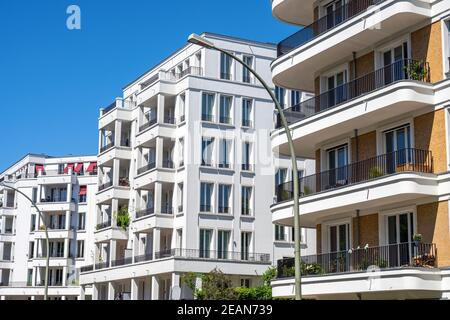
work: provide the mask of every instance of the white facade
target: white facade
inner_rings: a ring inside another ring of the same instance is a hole
[[[79,275],[79,268],[92,263],[93,233],[95,205],[95,196],[97,189],[96,156],[85,156],[53,157],[29,154],[0,174],[0,183],[15,188],[24,193],[32,200],[36,202],[39,209],[43,213],[45,221],[40,218],[38,212],[24,196],[7,187],[0,187],[0,296],[4,299],[43,299],[44,291],[43,287],[46,261],[46,252],[44,224],[48,227],[50,245],[49,299],[75,299],[80,296]]]
[[[97,195],[97,229],[94,235],[95,247],[95,264],[82,269],[80,280],[83,289],[93,287],[93,299],[168,299],[189,298],[193,295],[179,280],[184,272],[205,273],[216,267],[233,277],[234,285],[257,285],[260,280],[259,276],[271,266],[274,258],[293,256],[293,247],[289,230],[285,230],[285,238],[274,242],[275,233],[269,208],[274,202],[276,169],[283,168],[290,172],[289,159],[274,160],[270,143],[270,132],[274,127],[273,104],[264,88],[232,60],[228,60],[215,51],[188,44],[124,88],[123,98],[118,98],[110,107],[101,110],[99,121],[99,191]],[[223,49],[229,50],[253,66],[267,82],[271,83],[270,63],[276,56],[275,45],[207,33],[202,35]],[[302,250],[306,255],[315,251],[315,231],[304,231]],[[314,168],[309,161],[298,161],[303,174]],[[131,223],[122,223],[120,212],[127,212]],[[295,99],[305,99],[305,95],[298,93]],[[181,287],[181,295],[172,289]]]

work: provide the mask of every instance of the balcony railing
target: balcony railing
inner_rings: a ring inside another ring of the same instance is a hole
[[[156,168],[156,163],[154,162],[150,162],[150,163],[138,169],[137,174],[139,175],[146,172]]]
[[[397,61],[391,64],[325,92],[319,95],[284,110],[284,114],[289,125],[326,110],[331,109],[343,103],[382,88],[398,81],[407,80],[413,80],[425,82],[429,82],[429,64],[425,62],[408,59]],[[281,118],[278,114],[277,124],[277,128],[282,128]]]
[[[172,160],[166,159],[164,161],[163,159],[162,166],[164,168],[173,169],[174,167],[174,162]]]
[[[191,66],[182,71],[178,73],[174,73],[162,71],[159,73],[153,76],[149,79],[141,84],[141,91],[157,82],[159,80],[177,81],[187,75],[200,76],[204,75],[203,74],[202,68],[198,67]]]
[[[212,212],[212,207],[211,205],[207,205],[203,204],[201,205],[200,206],[200,212],[208,212],[206,213]]]
[[[167,124],[175,124],[176,120],[176,118],[172,116],[165,115],[164,118],[164,123]]]
[[[96,229],[96,230],[100,230],[108,228],[112,226],[112,221],[110,220],[106,221],[105,221],[101,223],[97,224]]]
[[[204,250],[194,249],[187,249],[173,248],[175,249],[162,250],[153,254],[147,254],[135,256],[134,263],[170,258],[199,259],[225,260],[239,262],[247,263],[270,264],[271,262],[270,254],[266,253],[237,252],[231,251]],[[85,266],[79,269],[82,272],[89,272],[89,271],[105,269],[110,267],[128,265],[133,265],[132,258],[126,258],[110,262],[104,262],[93,265]]]
[[[157,118],[154,118],[150,119],[145,123],[139,127],[139,132],[141,132],[150,127],[156,124],[157,122]]]
[[[154,207],[150,207],[136,212],[135,216],[136,218],[137,219],[148,216],[153,215],[155,212]]]
[[[102,115],[104,115],[116,108],[122,108],[131,110],[132,109],[137,106],[135,101],[123,100],[117,100],[115,101],[102,111]]]
[[[114,145],[114,141],[113,141],[109,142],[109,143],[105,145],[100,148],[100,153],[102,153],[114,147],[115,143]]]
[[[436,245],[432,244],[408,242],[408,243],[393,244],[384,246],[366,248],[315,255],[305,256],[301,258],[302,261],[301,268],[303,276],[314,275],[319,275],[365,271],[373,267],[383,269],[388,269],[406,267],[436,267],[437,255]],[[295,272],[294,267],[295,262],[294,258],[277,260],[277,278],[284,278],[294,277]]]
[[[104,190],[113,186],[113,182],[111,181],[106,183],[105,183],[98,186],[98,190],[99,192]]]
[[[161,213],[164,214],[173,214],[173,207],[171,205],[167,204],[161,206]]]
[[[433,160],[431,151],[408,148],[385,154],[326,171],[316,174],[299,178],[299,187],[300,197],[311,195],[316,193],[354,184],[373,180],[385,176],[405,171],[424,173],[433,173]],[[293,181],[285,183],[281,184],[277,187],[277,201],[279,202],[293,199]]]
[[[302,28],[302,29],[280,42],[277,47],[278,57],[284,55],[319,36],[334,28],[344,22],[365,11],[371,7],[380,4],[386,0],[351,0],[345,5],[335,9],[335,10],[327,15],[316,20],[311,24]]]

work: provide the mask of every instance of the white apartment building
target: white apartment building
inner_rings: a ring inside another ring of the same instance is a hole
[[[54,157],[43,155],[29,154],[0,174],[0,183],[6,185],[0,188],[0,299],[5,300],[32,299],[41,300],[44,296],[44,284],[47,250],[44,226],[48,227],[50,260],[49,271],[49,299],[76,299],[80,296],[81,290],[78,284],[80,267],[92,263],[93,255],[95,212],[95,197],[97,190],[97,156],[80,156]],[[11,186],[27,195],[30,199],[36,202],[44,217],[43,222],[37,211],[27,199],[19,193],[5,186]]]
[[[274,257],[293,257],[292,232],[287,228],[277,228],[276,241],[269,208],[274,201],[275,189],[274,173],[281,169],[277,177],[280,182],[289,179],[290,163],[288,159],[274,160],[270,144],[270,133],[275,123],[273,103],[265,90],[246,70],[223,54],[191,44],[187,44],[124,88],[123,95],[107,108],[101,109],[99,118],[98,191],[96,198],[96,230],[94,234],[94,264],[81,269],[80,282],[83,292],[92,287],[92,299],[169,299],[192,298],[192,292],[182,284],[181,277],[186,272],[207,273],[216,268],[231,276],[235,286],[253,286],[259,284],[260,277],[271,265]],[[276,45],[208,33],[203,37],[240,57],[271,83],[270,63],[276,57]],[[315,230],[303,230],[303,252],[315,252]],[[314,163],[298,160],[302,172],[314,169]],[[302,93],[293,93],[292,97],[300,101],[306,99]],[[279,95],[290,96],[290,91],[282,91]],[[202,286],[199,277],[196,285]]]
[[[450,110],[448,98],[450,94],[450,1],[418,0],[411,1],[397,0],[272,0],[272,14],[282,21],[300,26],[298,31],[279,43],[277,57],[271,65],[273,81],[277,86],[314,92],[314,97],[286,110],[297,157],[316,159],[315,174],[300,178],[300,220],[302,227],[315,227],[317,232],[317,255],[303,256],[304,270],[302,288],[303,296],[310,299],[448,299],[450,295],[450,227],[449,200],[450,164]],[[294,224],[292,179],[277,186],[277,202],[271,206],[273,222],[288,227]],[[274,297],[292,297],[294,293],[294,259],[283,259],[278,262],[278,279],[272,282]],[[272,147],[282,154],[288,155],[288,144],[285,130],[279,126],[271,133]]]

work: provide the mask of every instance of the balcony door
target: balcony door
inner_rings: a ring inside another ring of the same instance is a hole
[[[387,261],[389,267],[398,267],[409,264],[412,254],[412,242],[414,231],[414,225],[413,212],[409,213],[404,213],[396,215],[387,216],[387,232],[388,254],[389,261]]]
[[[347,74],[345,70],[332,75],[327,78],[327,93],[328,99],[320,99],[323,101],[327,101],[328,103],[326,106],[322,105],[322,109],[326,109],[338,104],[346,100],[347,98],[346,92],[344,86],[346,82]]]
[[[347,252],[350,247],[350,224],[340,224],[336,225],[329,226],[329,250],[330,254],[329,256],[330,262],[323,264],[329,266],[331,272],[341,272],[348,271],[349,269],[348,261],[347,256]]]
[[[390,49],[383,52],[382,57],[383,62],[384,86],[391,83],[405,78],[405,61],[408,57],[407,42],[402,43],[402,44]]]
[[[326,20],[327,30],[330,29],[339,24],[344,20],[344,10],[345,0],[338,0],[330,3],[325,7],[326,11]]]
[[[332,188],[347,184],[348,180],[347,168],[348,162],[348,148],[346,144],[341,146],[337,147],[327,150],[328,165],[328,169],[327,173],[323,177],[328,181],[326,181],[328,188]]]
[[[387,173],[392,173],[396,172],[397,167],[402,166],[411,161],[412,156],[411,151],[411,140],[410,125],[403,125],[403,126],[388,130],[384,132],[385,147],[386,157],[386,167]]]

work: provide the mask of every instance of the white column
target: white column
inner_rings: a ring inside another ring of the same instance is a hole
[[[131,281],[131,300],[138,300],[138,282],[137,280],[132,278]]]
[[[117,217],[118,207],[118,199],[112,199],[111,212],[111,216],[112,226],[115,227],[117,226],[116,215]]]
[[[153,245],[153,257],[155,260],[155,254],[160,251],[160,229],[158,228],[154,228],[153,231],[153,235],[152,239]]]
[[[164,118],[165,100],[165,96],[160,94],[158,96],[157,103],[158,101],[157,112],[157,119],[158,123],[162,123],[164,122]]]
[[[72,200],[72,190],[73,188],[72,183],[69,183],[67,189],[67,202],[71,202]],[[71,174],[71,170],[73,169],[69,169],[69,174]]]
[[[113,282],[109,282],[108,285],[108,300],[115,300],[116,291]]]
[[[66,218],[65,225],[65,229],[68,230],[70,229],[71,215],[71,213],[69,209],[67,212],[66,210]]]
[[[115,240],[110,240],[109,250],[110,260],[110,267],[113,260],[116,260],[116,251],[117,241]]]
[[[115,143],[114,143],[116,147],[121,145],[121,134],[122,122],[118,120],[116,120],[115,125],[115,130],[114,135]]]
[[[67,286],[67,268],[65,265],[63,268],[63,275],[62,284],[64,287]]]
[[[155,213],[161,213],[162,201],[162,183],[158,181],[156,182],[155,182],[154,201],[154,207]]]
[[[139,255],[144,254],[139,252],[139,233],[133,233],[133,256],[132,254],[133,264],[135,261],[135,257]]]
[[[181,274],[173,272],[171,276],[171,289],[173,293],[173,288],[178,287],[181,289],[180,275]],[[181,296],[177,298],[180,299],[181,297]],[[172,297],[171,298],[172,300]]]
[[[103,129],[101,129],[99,130],[98,141],[98,153],[100,153],[100,150],[102,146],[103,140]]]
[[[161,168],[163,163],[163,153],[164,141],[162,137],[157,137],[156,140],[156,166],[157,168]]]
[[[156,276],[152,276],[152,282],[151,291],[152,289],[151,298],[153,300],[159,300],[159,280],[157,276],[155,275]]]
[[[80,286],[80,294],[78,300],[85,300],[85,286]]]
[[[67,238],[65,239],[64,240],[64,258],[69,258],[70,248],[70,242],[68,238]]]
[[[98,300],[99,296],[98,298],[98,284],[95,284],[95,283],[91,286],[93,287],[92,300]]]
[[[119,180],[120,164],[120,160],[118,159],[114,159],[113,163],[113,181],[112,181],[114,186],[118,186],[119,184]]]

